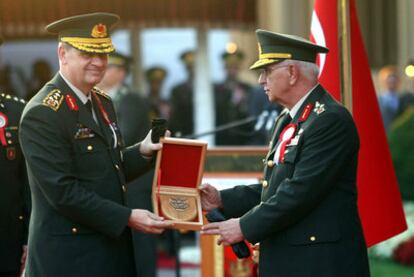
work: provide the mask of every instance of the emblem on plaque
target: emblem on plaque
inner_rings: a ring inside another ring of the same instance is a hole
[[[193,196],[180,196],[164,194],[160,195],[161,204],[161,208],[162,212],[167,219],[189,221],[194,219],[197,215],[196,203],[196,198]]]

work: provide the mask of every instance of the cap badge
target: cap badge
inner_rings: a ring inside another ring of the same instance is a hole
[[[100,24],[95,25],[92,30],[91,35],[94,38],[102,38],[107,37],[107,30],[106,25],[100,23]]]

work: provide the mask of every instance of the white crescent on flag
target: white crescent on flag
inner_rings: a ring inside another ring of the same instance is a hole
[[[311,29],[311,35],[314,40],[315,43],[321,46],[326,47],[326,42],[325,37],[322,26],[320,22],[316,12],[315,13],[315,9],[312,14]],[[319,53],[319,66],[320,70],[319,75],[320,77],[323,71],[326,59],[326,53]]]

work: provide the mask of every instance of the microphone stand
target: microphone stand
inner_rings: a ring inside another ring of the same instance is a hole
[[[248,124],[257,120],[261,115],[257,115],[259,116],[250,116],[246,118],[239,120],[231,122],[221,125],[216,128],[212,130],[196,134],[185,135],[181,138],[194,139],[199,138],[205,136],[218,133],[247,124]]]

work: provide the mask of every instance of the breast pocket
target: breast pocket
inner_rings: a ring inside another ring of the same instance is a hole
[[[79,139],[75,140],[75,150],[77,171],[81,177],[98,178],[102,177],[111,164],[111,160],[109,154],[109,149],[107,145],[98,137],[93,137],[95,138]]]

